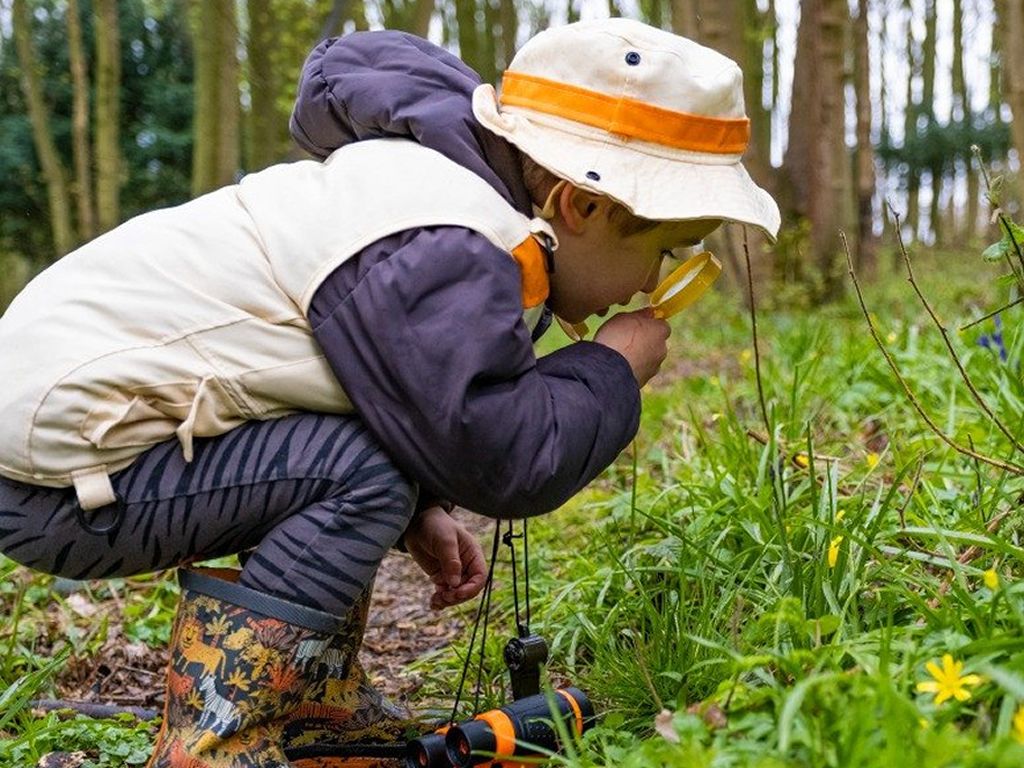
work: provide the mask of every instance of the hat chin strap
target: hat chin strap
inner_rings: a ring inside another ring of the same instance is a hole
[[[545,220],[551,220],[555,217],[556,209],[556,200],[558,195],[561,191],[569,182],[563,179],[557,182],[552,188],[547,197],[543,207],[533,206],[535,216]]]

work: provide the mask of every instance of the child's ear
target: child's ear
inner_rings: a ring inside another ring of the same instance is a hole
[[[602,209],[597,196],[576,187],[571,184],[566,184],[561,190],[558,196],[557,206],[562,218],[570,232],[577,234],[581,233],[589,220]]]

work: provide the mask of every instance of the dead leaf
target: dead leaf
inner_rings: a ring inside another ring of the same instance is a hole
[[[663,709],[655,718],[655,730],[664,738],[671,743],[676,744],[680,743],[680,738],[673,725],[674,713],[667,709]]]

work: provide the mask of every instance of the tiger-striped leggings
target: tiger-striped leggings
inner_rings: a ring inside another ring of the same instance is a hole
[[[74,579],[86,579],[133,575],[256,548],[242,570],[241,584],[342,617],[373,578],[381,559],[404,531],[414,511],[417,489],[394,466],[358,418],[306,413],[269,421],[248,423],[219,437],[194,440],[194,460],[186,464],[177,441],[167,441],[146,451],[131,466],[111,476],[119,503],[84,514],[88,528],[79,523],[80,510],[73,490],[31,486],[0,478],[0,553],[33,569]],[[121,522],[107,534],[89,533],[117,519]]]

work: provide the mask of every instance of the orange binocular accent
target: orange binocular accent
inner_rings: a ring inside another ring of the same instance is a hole
[[[508,768],[523,768],[534,763],[522,763],[521,758],[534,757],[545,752],[554,752],[560,749],[560,729],[553,722],[560,721],[570,733],[580,737],[595,721],[593,707],[586,695],[576,688],[557,689],[551,698],[541,694],[524,697],[505,706],[479,714],[473,720],[450,727],[445,738],[448,761],[457,768],[476,766]],[[435,768],[437,764],[421,764],[417,768]]]

